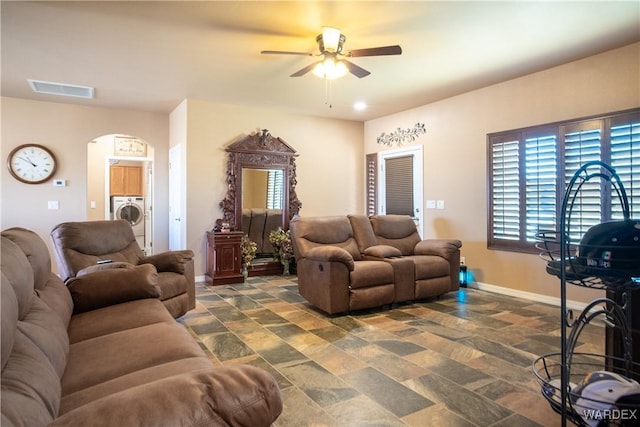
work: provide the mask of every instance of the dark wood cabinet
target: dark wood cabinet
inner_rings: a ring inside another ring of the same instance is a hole
[[[244,232],[231,232],[227,233],[215,232],[207,232],[207,272],[205,277],[208,285],[221,285],[245,282],[242,273],[242,264],[241,243]]]

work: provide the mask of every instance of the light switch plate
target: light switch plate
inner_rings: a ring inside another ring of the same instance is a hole
[[[444,200],[437,200],[436,205],[437,209],[441,209],[441,210],[445,208],[445,204]]]
[[[55,200],[56,201],[48,201],[48,209],[51,210],[58,210],[59,208],[59,201]]]
[[[427,209],[435,209],[436,207],[436,201],[434,200],[427,200],[427,204],[426,205]]]

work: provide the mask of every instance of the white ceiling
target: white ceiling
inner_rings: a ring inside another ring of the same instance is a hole
[[[168,113],[186,98],[245,105],[329,117],[361,121],[383,116],[640,41],[640,1],[548,1],[499,1],[324,2],[312,1],[284,2],[253,1],[68,2],[1,1],[2,96]],[[361,57],[350,60],[372,73],[361,80],[351,74],[331,83],[327,89],[324,81],[310,73],[300,78],[288,76],[317,59],[305,56],[261,55],[260,50],[317,52],[316,36],[324,25],[338,27],[347,38],[344,50],[399,44],[404,52],[399,56]],[[27,78],[95,87],[95,98],[90,100],[35,94],[27,83]],[[354,101],[364,101],[370,106],[363,112],[353,111]]]

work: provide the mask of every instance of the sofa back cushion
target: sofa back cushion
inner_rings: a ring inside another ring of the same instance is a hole
[[[377,244],[382,245],[389,245],[398,248],[404,256],[413,255],[416,244],[421,241],[416,225],[411,217],[406,215],[375,215],[369,218],[375,235]]]
[[[273,247],[269,239],[270,232],[282,227],[282,217],[283,213],[281,209],[250,208],[242,210],[242,230],[251,240],[257,244],[257,254],[273,254]]]
[[[61,398],[60,380],[65,370],[69,348],[67,325],[59,314],[38,297],[34,290],[34,270],[40,270],[41,265],[31,265],[35,258],[29,259],[20,246],[2,233],[2,256],[0,263],[2,274],[2,313],[2,351],[1,408],[3,425],[46,425],[57,416]],[[25,229],[23,243],[33,238]],[[53,281],[49,278],[42,287],[44,292]],[[56,285],[64,287],[59,277]],[[41,248],[34,247],[34,253]]]
[[[322,217],[299,217],[291,221],[290,226],[295,257],[299,259],[305,258],[305,254],[311,249],[319,246],[328,245],[339,247],[346,250],[356,261],[361,260],[361,255],[354,237],[352,228],[349,219],[345,216],[326,216]]]
[[[348,215],[349,220],[353,229],[354,237],[357,243],[360,252],[364,253],[367,248],[377,245],[376,237],[373,230],[371,223],[368,217],[364,215]]]
[[[145,256],[137,243],[130,224],[125,220],[100,220],[102,221],[68,222],[57,225],[51,232],[51,236],[54,247],[59,272],[64,281],[77,275],[78,271],[96,264],[98,260],[110,259],[114,262],[126,262],[136,265]]]

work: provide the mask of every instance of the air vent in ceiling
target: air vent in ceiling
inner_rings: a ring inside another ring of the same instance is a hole
[[[86,98],[93,98],[94,88],[90,87],[59,83],[42,81],[30,79],[27,79],[29,84],[33,90],[37,93]]]

